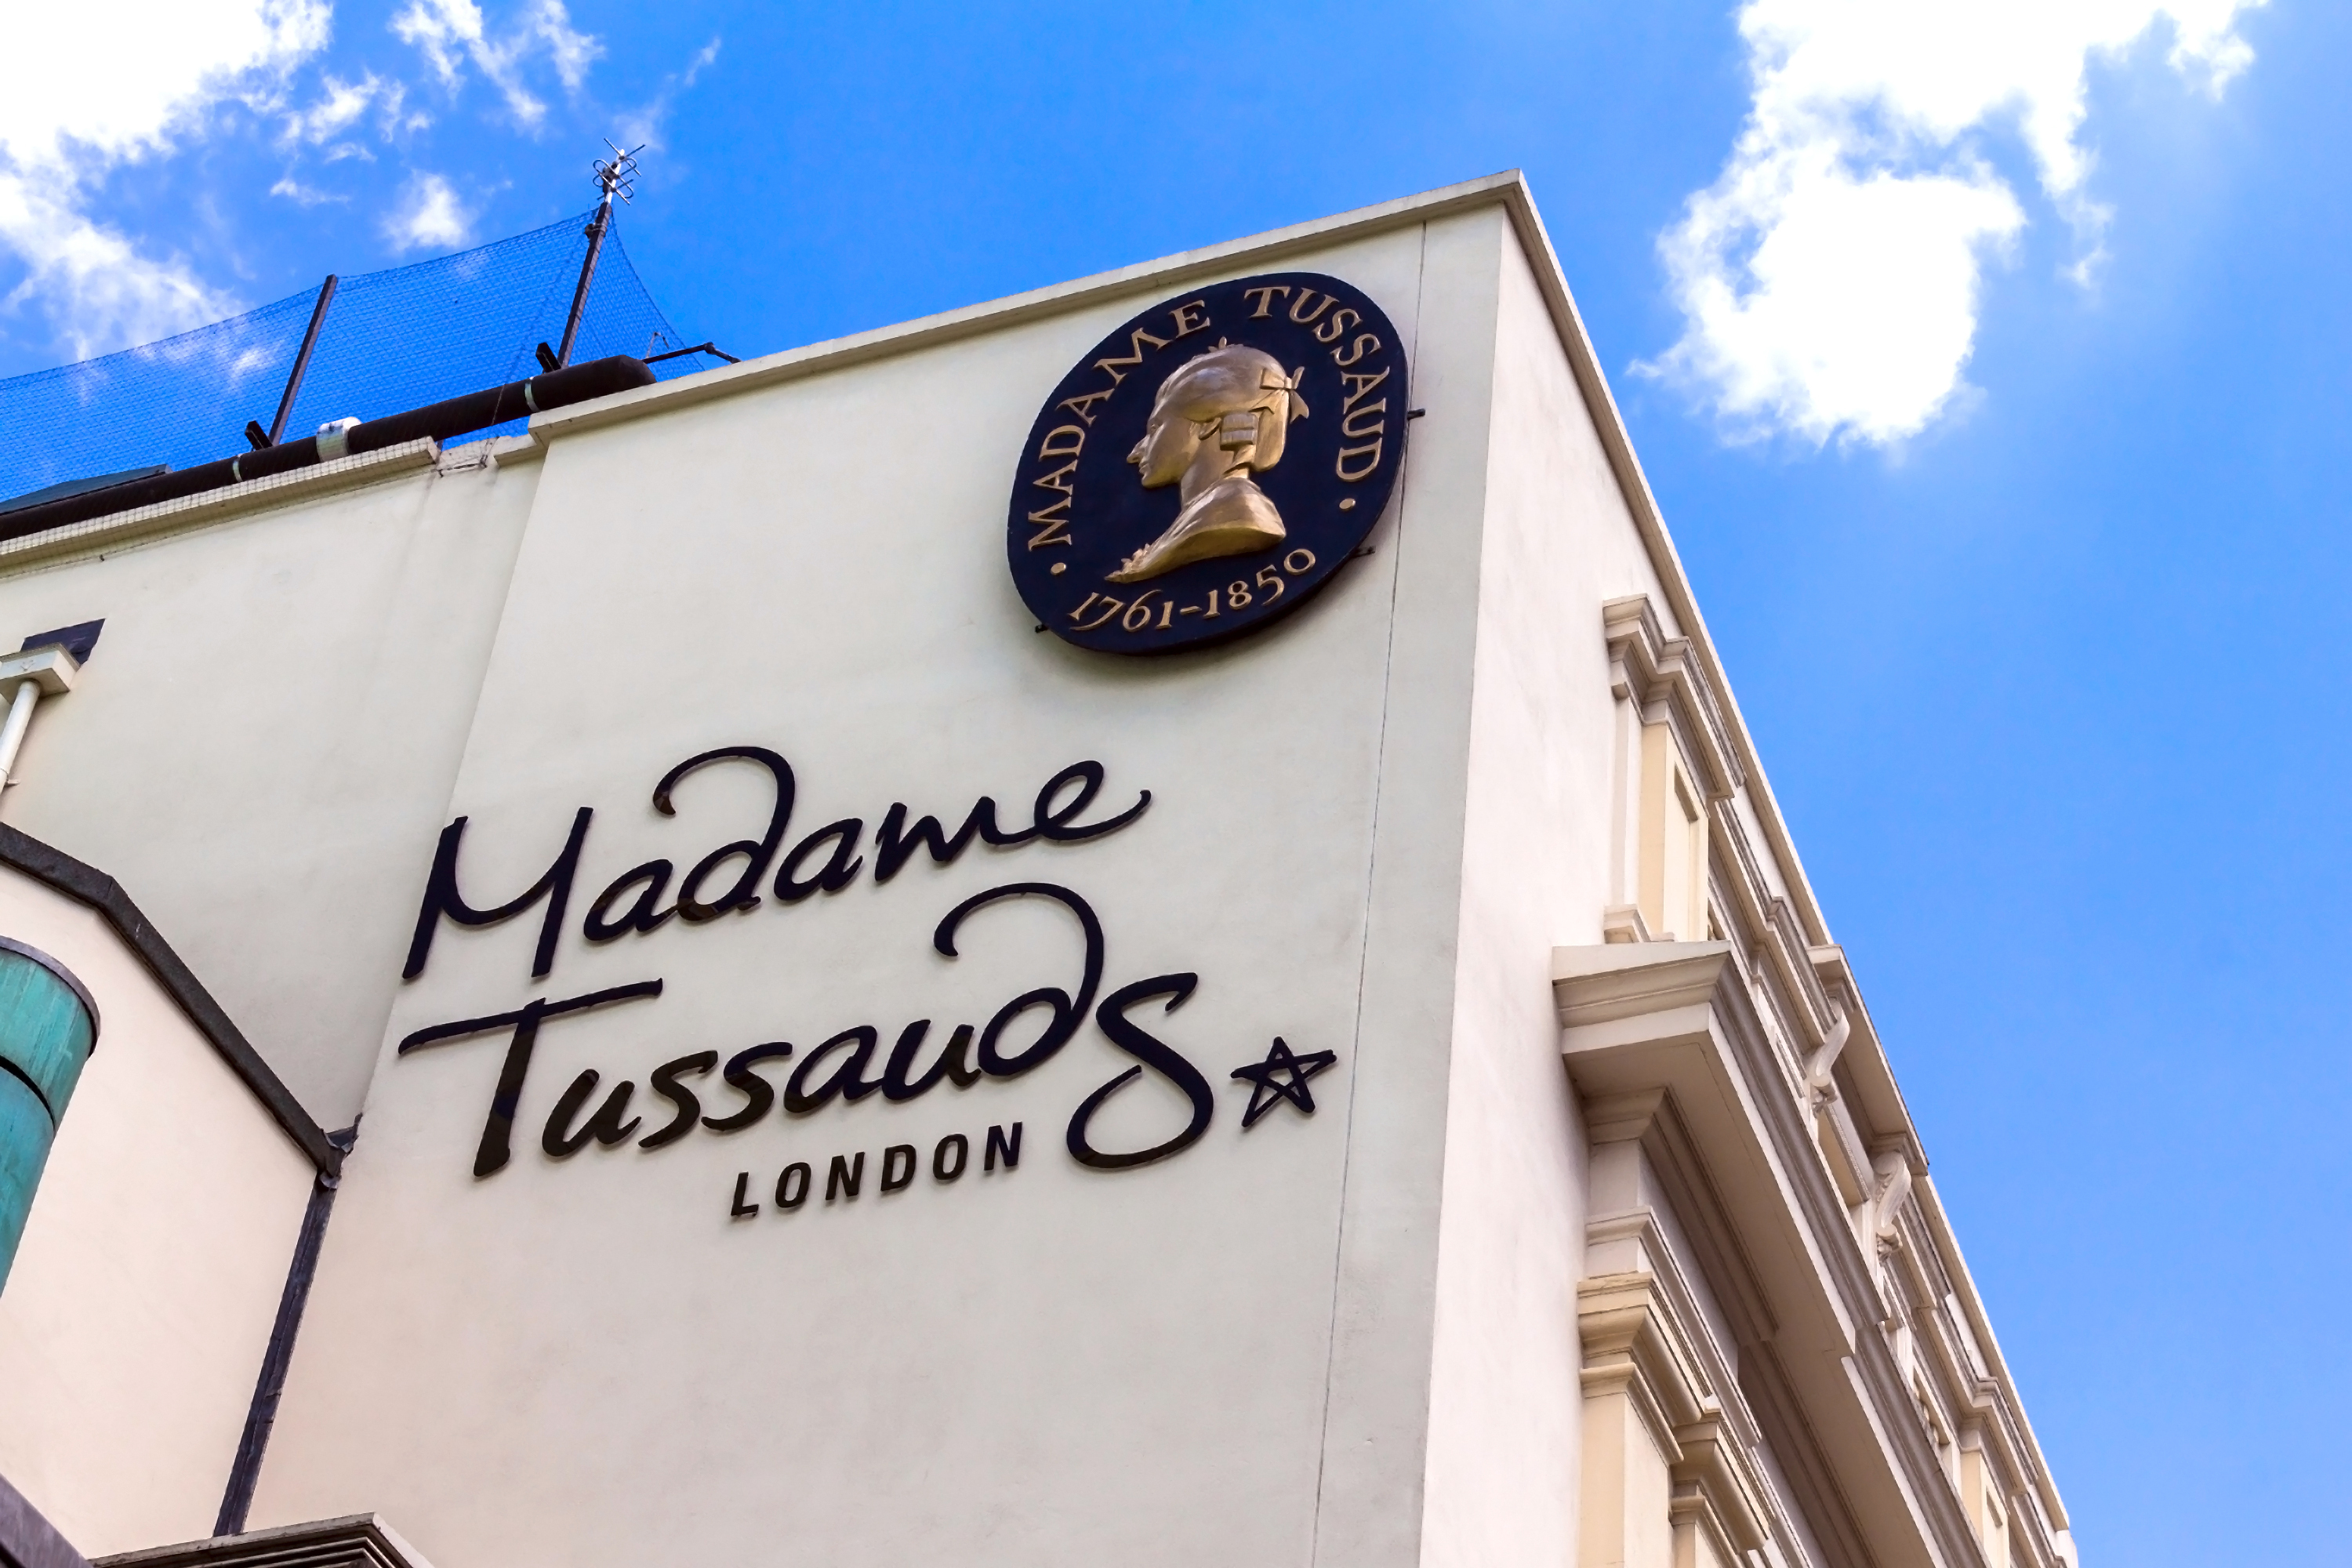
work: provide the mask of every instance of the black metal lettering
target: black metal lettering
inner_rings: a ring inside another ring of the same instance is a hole
[[[980,1080],[982,1073],[969,1063],[974,1033],[971,1025],[957,1025],[937,1059],[918,1080],[908,1077],[916,1052],[926,1036],[931,1020],[922,1019],[905,1026],[885,1066],[881,1087],[886,1100],[896,1103],[916,1099],[935,1086],[944,1076],[962,1089]]]
[[[629,869],[609,885],[593,903],[583,921],[583,936],[592,942],[605,942],[633,931],[642,934],[656,929],[678,911],[675,906],[665,910],[656,908],[674,871],[673,864],[666,859],[656,859]],[[631,886],[641,889],[626,913],[616,921],[608,918],[612,907]]]
[[[465,901],[458,888],[457,861],[468,817],[457,816],[440,835],[402,977],[412,980],[424,971],[440,919],[445,915],[461,926],[478,927],[499,923],[522,913],[545,898],[549,905],[533,960],[532,977],[542,977],[550,972],[560,930],[593,814],[592,807],[578,807],[567,841],[545,873],[523,893],[506,903],[488,910],[476,910]]]
[[[812,1114],[837,1098],[855,1103],[885,1086],[880,1079],[867,1080],[864,1076],[878,1041],[878,1032],[870,1026],[856,1026],[831,1037],[805,1057],[788,1079],[783,1099],[785,1111],[795,1116]],[[828,1078],[813,1090],[807,1087],[812,1077],[829,1055],[845,1047],[851,1047]]]
[[[963,1173],[968,1164],[969,1141],[963,1134],[949,1134],[940,1140],[935,1147],[932,1167],[935,1181],[943,1184],[952,1183]],[[950,1150],[953,1156],[951,1163],[950,1159]]]
[[[835,893],[852,882],[864,859],[855,852],[864,831],[861,818],[837,820],[810,834],[794,847],[779,868],[773,889],[778,899],[795,904],[820,891]],[[818,847],[830,839],[835,845],[825,866],[814,877],[803,881],[795,875]]]
[[[795,1162],[787,1165],[780,1173],[775,1190],[775,1202],[778,1207],[787,1211],[795,1210],[807,1201],[813,1176],[811,1167],[804,1162]],[[797,1188],[793,1184],[795,1174],[798,1178]]]
[[[586,1121],[574,1130],[573,1121],[598,1085],[599,1074],[593,1068],[582,1071],[559,1099],[542,1131],[541,1150],[554,1159],[568,1159],[593,1138],[599,1144],[609,1148],[626,1141],[641,1124],[641,1118],[632,1117],[623,1122],[635,1085],[628,1079],[619,1081]]]
[[[832,1156],[824,1201],[832,1203],[840,1195],[853,1200],[859,1195],[863,1174],[865,1153],[861,1152],[855,1155],[854,1162],[839,1154]]]
[[[903,1190],[913,1182],[919,1164],[917,1149],[909,1143],[887,1146],[883,1152],[879,1185],[881,1191],[887,1193]]]
[[[541,1023],[547,1019],[621,1002],[660,996],[664,982],[656,979],[586,994],[557,1003],[538,999],[511,1012],[434,1026],[410,1033],[397,1047],[396,1054],[502,1028],[512,1030],[478,1149],[472,1173],[478,1179],[493,1173],[509,1163],[511,1129]]]
[[[675,1142],[691,1131],[700,1118],[700,1105],[695,1091],[677,1081],[681,1076],[698,1076],[709,1073],[717,1064],[717,1051],[707,1049],[677,1058],[658,1067],[648,1076],[649,1090],[671,1100],[676,1111],[668,1122],[640,1141],[640,1147],[650,1150]]]
[[[774,1089],[763,1078],[751,1070],[759,1062],[791,1057],[794,1047],[786,1042],[769,1042],[749,1047],[727,1061],[722,1076],[727,1085],[744,1096],[745,1105],[725,1117],[704,1117],[703,1126],[725,1135],[754,1125],[766,1115],[774,1104]]]
[[[1213,1116],[1214,1098],[1207,1080],[1186,1058],[1127,1018],[1127,1011],[1139,1003],[1165,996],[1164,1012],[1171,1012],[1190,997],[1197,984],[1197,974],[1187,973],[1157,976],[1125,986],[1106,997],[1095,1016],[1098,1026],[1117,1047],[1160,1073],[1188,1096],[1192,1111],[1186,1128],[1161,1143],[1134,1152],[1112,1153],[1094,1149],[1086,1133],[1092,1116],[1113,1094],[1142,1074],[1143,1066],[1130,1068],[1098,1088],[1076,1110],[1067,1128],[1066,1145],[1073,1157],[1087,1167],[1106,1170],[1127,1169],[1164,1159],[1182,1151],[1204,1135]]]
[[[1024,1123],[1016,1121],[1008,1131],[1001,1125],[991,1125],[985,1145],[984,1172],[996,1171],[1001,1155],[1004,1169],[1010,1170],[1017,1167],[1020,1156]]]
[[[775,788],[771,819],[761,839],[736,841],[715,849],[692,868],[680,885],[675,910],[690,923],[702,923],[731,910],[753,909],[760,901],[757,889],[782,841],[795,801],[795,780],[791,765],[782,755],[765,747],[729,746],[704,752],[676,765],[658,782],[652,795],[652,805],[664,816],[676,815],[671,797],[674,787],[688,774],[716,761],[740,760],[756,763],[769,770]],[[720,864],[740,856],[746,863],[735,881],[723,894],[705,901],[699,896],[702,883]]]
[[[730,1219],[756,1215],[760,1211],[760,1205],[755,1202],[747,1203],[749,1172],[740,1172],[736,1182],[730,1212]]]
[[[962,922],[972,911],[999,901],[1023,896],[1042,896],[1060,901],[1078,918],[1085,941],[1084,966],[1076,997],[1055,987],[1041,987],[1018,996],[998,1010],[982,1033],[978,1052],[980,1068],[992,1077],[1010,1078],[1040,1066],[1062,1047],[1082,1024],[1100,980],[1104,945],[1101,926],[1090,906],[1074,891],[1053,884],[1025,881],[991,889],[964,900],[948,913],[934,931],[933,945],[944,957],[958,957],[954,936]],[[1052,1009],[1053,1019],[1034,1044],[1009,1058],[1000,1053],[997,1044],[1007,1027],[1022,1014],[1042,1005]]]
[[[953,837],[947,836],[938,819],[928,815],[917,819],[910,830],[905,826],[908,807],[902,803],[893,804],[876,830],[875,882],[885,883],[895,878],[919,848],[926,848],[936,865],[953,863],[976,837],[991,846],[1010,847],[1024,843],[1039,836],[1036,827],[1008,835],[998,827],[995,804],[991,796],[981,796]]]
[[[1034,833],[1055,842],[1079,842],[1114,832],[1138,819],[1149,806],[1151,797],[1150,790],[1141,791],[1137,803],[1121,815],[1100,823],[1072,826],[1073,820],[1086,810],[1105,782],[1105,769],[1099,762],[1085,761],[1069,765],[1055,775],[1040,790],[1034,809]],[[1055,796],[1075,781],[1080,785],[1077,794],[1066,803],[1055,805]]]

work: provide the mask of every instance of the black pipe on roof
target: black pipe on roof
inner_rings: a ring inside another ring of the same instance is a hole
[[[357,455],[387,448],[427,437],[442,441],[534,414],[654,384],[657,377],[643,362],[629,356],[612,356],[352,426],[341,433],[341,455]],[[183,470],[158,473],[0,514],[0,541],[17,539],[44,531],[317,465],[325,459],[315,435]]]

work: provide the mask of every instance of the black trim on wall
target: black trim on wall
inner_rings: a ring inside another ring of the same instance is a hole
[[[331,1178],[341,1173],[341,1151],[307,1113],[223,1009],[135,905],[114,879],[5,824],[0,824],[0,862],[89,908],[104,918],[322,1174]]]
[[[87,1561],[23,1495],[0,1477],[0,1568],[90,1568]]]
[[[313,1280],[340,1178],[321,1171],[315,1179],[271,1332],[214,1531],[215,1538],[244,1533],[312,1279]],[[349,1151],[357,1137],[357,1125],[329,1135],[338,1153]]]

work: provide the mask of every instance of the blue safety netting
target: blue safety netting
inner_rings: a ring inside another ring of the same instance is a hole
[[[558,343],[586,251],[589,213],[509,238],[408,266],[341,279],[282,437],[290,440],[341,417],[374,418],[539,374],[535,345]],[[63,482],[161,465],[178,469],[246,451],[245,423],[271,424],[318,296],[318,288],[163,341],[0,383],[0,501]],[[626,257],[615,227],[605,236],[572,363],[622,353],[643,357],[687,346],[651,297]],[[652,367],[664,379],[690,374],[717,362],[689,354]]]

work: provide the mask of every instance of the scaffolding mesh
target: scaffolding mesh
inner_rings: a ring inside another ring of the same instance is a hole
[[[457,254],[341,279],[282,438],[297,438],[336,418],[376,418],[538,373],[535,344],[558,342],[587,247],[589,213]],[[0,501],[67,481],[163,464],[179,469],[247,450],[246,422],[271,424],[318,295],[317,288],[165,340],[0,383]],[[622,353],[644,357],[686,345],[646,290],[622,247],[616,225],[605,237],[572,363]],[[691,374],[713,362],[695,354],[654,365],[664,380]],[[520,420],[484,436],[522,428]]]

